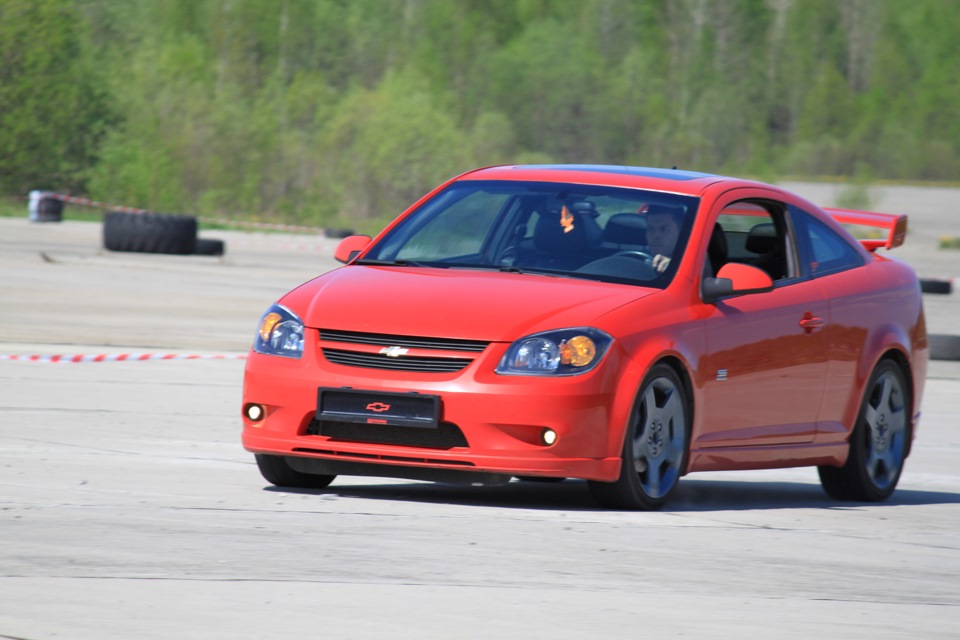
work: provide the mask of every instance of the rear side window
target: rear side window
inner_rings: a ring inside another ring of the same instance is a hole
[[[814,276],[820,276],[862,266],[864,262],[861,253],[843,237],[808,213],[804,211],[791,207],[791,213],[799,223],[805,251],[805,261],[810,274]]]

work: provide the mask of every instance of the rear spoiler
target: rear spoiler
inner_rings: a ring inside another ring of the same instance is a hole
[[[838,223],[884,229],[888,231],[886,239],[858,239],[864,248],[872,252],[879,248],[892,249],[903,244],[906,236],[908,215],[902,214],[890,214],[832,208],[823,208]]]

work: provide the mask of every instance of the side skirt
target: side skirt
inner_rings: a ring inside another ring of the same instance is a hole
[[[818,444],[808,443],[785,445],[774,445],[743,447],[705,448],[690,450],[687,472],[742,470],[813,466],[842,466],[846,461],[849,450],[848,442]]]

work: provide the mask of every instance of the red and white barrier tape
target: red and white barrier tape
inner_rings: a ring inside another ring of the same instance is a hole
[[[0,360],[23,361],[53,363],[76,363],[99,362],[132,361],[163,360],[231,359],[247,359],[247,354],[228,354],[210,355],[186,354],[136,353],[121,353],[119,354],[58,354],[54,355],[34,354],[0,354]]]
[[[211,218],[199,217],[198,219],[205,222],[242,227],[256,229],[262,229],[306,233],[322,233],[324,229],[315,227],[281,224],[241,221],[218,218]]]
[[[96,207],[129,213],[148,213],[147,210],[129,207],[110,205],[89,199],[64,195],[62,194],[48,192],[43,195],[50,198],[70,203]]]

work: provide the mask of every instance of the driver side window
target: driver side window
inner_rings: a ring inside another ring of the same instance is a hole
[[[796,246],[784,206],[773,202],[740,201],[727,206],[719,214],[708,248],[708,254],[705,266],[705,275],[715,275],[722,265],[730,262],[748,264],[764,270],[774,282],[786,280],[797,276]]]

